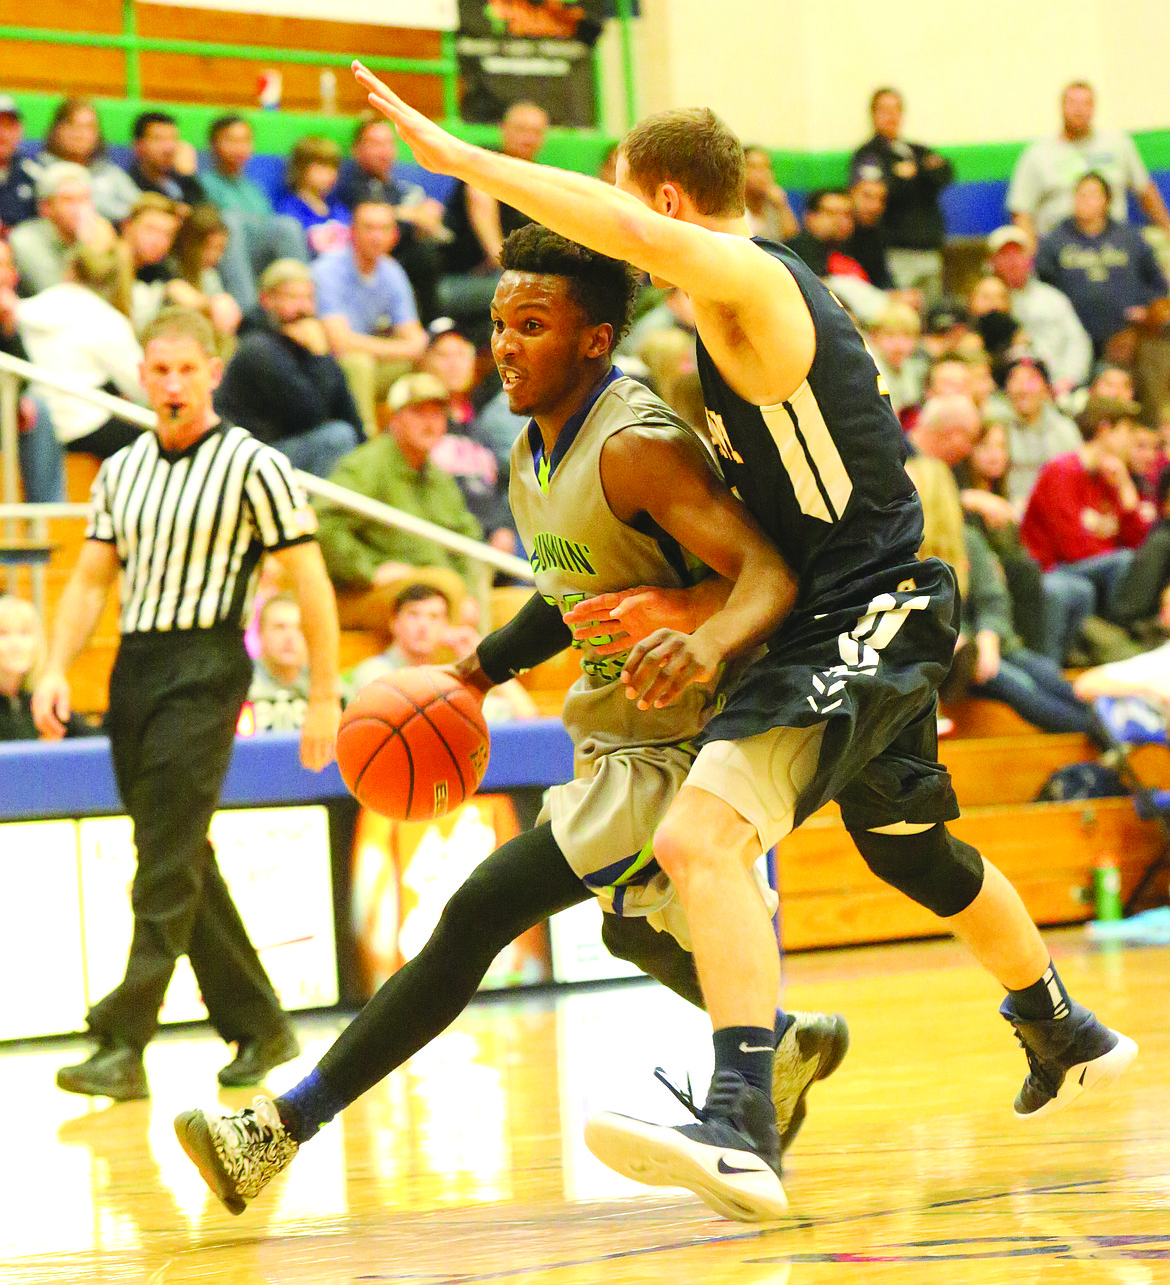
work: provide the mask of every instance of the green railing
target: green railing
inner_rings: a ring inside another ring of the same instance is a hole
[[[137,30],[136,0],[122,0],[122,32],[116,33],[73,31],[17,25],[0,25],[0,40],[122,50],[124,55],[126,98],[142,99],[140,54],[153,52],[271,62],[328,66],[342,60],[346,55],[293,48],[258,46],[141,36]],[[458,65],[454,33],[442,32],[440,58],[430,59],[361,54],[362,61],[374,71],[438,76],[442,81],[444,114],[448,122],[459,121]],[[626,126],[631,125],[637,118],[630,0],[616,0],[621,30]],[[602,124],[601,97],[601,68],[595,52],[594,58],[598,127]]]

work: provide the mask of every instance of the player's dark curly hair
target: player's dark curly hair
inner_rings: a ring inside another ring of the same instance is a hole
[[[583,309],[591,325],[609,323],[613,329],[612,351],[629,329],[634,300],[639,288],[638,273],[629,264],[598,253],[555,233],[541,225],[530,223],[511,233],[502,245],[501,265],[504,270],[561,276],[570,281],[570,296]]]

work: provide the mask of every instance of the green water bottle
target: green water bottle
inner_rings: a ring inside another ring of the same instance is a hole
[[[1120,871],[1114,858],[1108,854],[1101,857],[1095,865],[1093,882],[1094,890],[1095,916],[1098,921],[1117,921],[1123,917]]]

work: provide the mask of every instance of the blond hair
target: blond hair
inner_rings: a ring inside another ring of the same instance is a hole
[[[186,339],[193,341],[209,359],[218,356],[218,347],[211,323],[201,311],[176,306],[167,306],[143,328],[140,342],[144,352],[151,342],[159,338]]]
[[[653,195],[663,183],[672,182],[690,197],[698,214],[713,217],[739,217],[745,212],[745,166],[743,145],[731,129],[708,108],[679,108],[662,111],[646,118],[633,127],[620,142],[620,153],[625,156],[630,177],[647,195]]]
[[[961,593],[966,593],[968,582],[968,566],[963,533],[964,520],[960,494],[952,472],[944,462],[933,457],[918,455],[906,461],[905,468],[917,490],[922,504],[924,523],[924,538],[918,553],[919,560],[936,557],[947,563],[954,569]]]
[[[908,335],[916,337],[921,334],[921,320],[915,309],[904,303],[892,302],[885,309],[873,327],[875,331]]]
[[[101,251],[85,245],[77,245],[67,258],[67,270],[75,283],[87,288],[126,316],[130,315],[130,284],[120,256],[115,246]]]
[[[33,662],[29,670],[22,678],[20,686],[22,690],[31,692],[43,673],[47,660],[47,642],[42,622],[34,606],[25,599],[12,595],[0,595],[0,629],[19,623],[31,624],[36,638]]]

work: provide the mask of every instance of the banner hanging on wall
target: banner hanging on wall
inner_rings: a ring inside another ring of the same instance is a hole
[[[596,127],[596,92],[592,51],[606,14],[605,0],[460,0],[457,50],[463,89],[461,115],[466,121],[498,122],[512,103],[523,100],[535,102],[546,110],[553,126]]]
[[[152,2],[180,7],[233,11],[283,17],[337,21],[394,27],[454,32],[459,26],[458,0],[380,0],[374,5],[368,0],[152,0]]]

